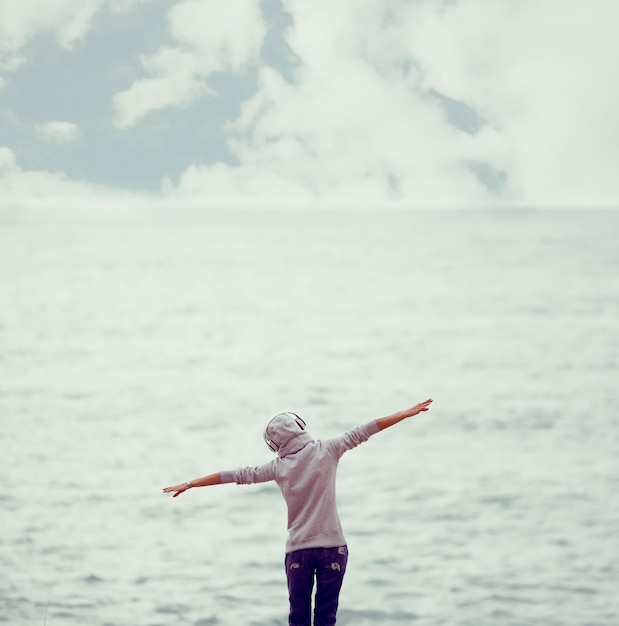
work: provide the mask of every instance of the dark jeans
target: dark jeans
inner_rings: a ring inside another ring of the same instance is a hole
[[[348,554],[347,546],[328,548],[309,548],[287,553],[285,561],[290,603],[289,626],[311,626],[311,603],[314,579],[316,579],[316,589],[314,615],[314,626],[335,626],[340,591],[346,569]]]

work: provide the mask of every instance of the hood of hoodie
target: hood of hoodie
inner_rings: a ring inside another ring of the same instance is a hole
[[[286,456],[297,452],[314,440],[309,434],[299,426],[293,416],[287,413],[280,413],[274,417],[266,427],[265,432],[269,438],[279,447],[277,454],[282,458]]]

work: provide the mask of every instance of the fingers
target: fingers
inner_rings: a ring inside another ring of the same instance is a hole
[[[432,398],[427,400],[419,403],[413,407],[413,411],[414,411],[413,415],[418,413],[421,412],[427,411],[429,410],[429,406],[432,402]]]

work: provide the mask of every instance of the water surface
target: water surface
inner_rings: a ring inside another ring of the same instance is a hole
[[[275,485],[225,486],[192,491],[174,500],[161,494],[161,487],[220,470],[266,462],[272,457],[261,440],[262,427],[275,412],[291,408],[304,416],[314,437],[327,437],[432,396],[433,411],[380,434],[342,459],[338,480],[340,512],[351,553],[338,624],[447,626],[615,626],[619,621],[619,392],[619,214],[605,212],[509,213],[302,212],[104,213],[4,211],[0,216],[0,497],[0,621],[15,625],[164,626],[285,626],[287,605],[283,559],[285,508]]]

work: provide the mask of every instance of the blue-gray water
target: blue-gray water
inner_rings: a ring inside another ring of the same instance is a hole
[[[342,459],[338,481],[340,512],[351,553],[338,624],[358,626],[408,624],[423,626],[617,626],[619,614],[619,212],[507,213],[343,212],[27,213],[4,211],[0,218],[0,620],[10,624],[60,626],[285,626],[287,609],[283,556],[286,509],[273,485],[196,489],[174,500],[161,494],[161,487],[223,469],[265,462],[272,457],[260,439],[264,423],[279,409],[297,410],[315,437],[331,435],[433,396],[433,410],[378,435]]]

